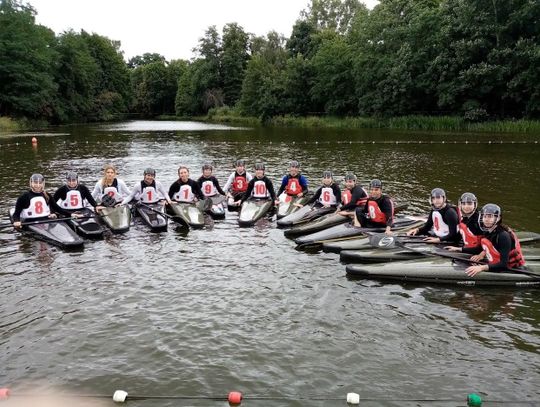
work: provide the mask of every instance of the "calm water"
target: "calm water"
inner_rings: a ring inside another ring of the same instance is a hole
[[[362,180],[381,177],[387,192],[401,201],[410,201],[410,212],[426,211],[429,190],[442,185],[454,203],[462,192],[475,191],[482,204],[492,200],[503,207],[505,221],[516,229],[540,231],[540,165],[540,135],[521,136],[270,129],[239,129],[186,122],[134,122],[111,125],[61,128],[38,135],[38,148],[30,146],[31,133],[0,137],[2,199],[0,203],[0,386],[20,390],[37,386],[66,388],[80,394],[111,394],[118,388],[133,394],[220,397],[235,389],[250,397],[279,397],[272,406],[345,405],[346,392],[359,392],[366,406],[462,405],[467,392],[480,392],[486,400],[540,401],[540,298],[537,290],[480,289],[390,284],[347,279],[336,254],[298,252],[273,223],[263,220],[253,228],[238,229],[236,213],[216,222],[209,220],[206,229],[186,232],[170,227],[168,233],[148,234],[142,225],[133,225],[129,233],[86,244],[83,252],[68,253],[14,234],[6,215],[34,171],[44,173],[49,191],[61,185],[66,170],[77,170],[82,181],[93,188],[105,163],[113,162],[130,187],[140,180],[144,167],[155,166],[158,179],[168,187],[175,179],[179,164],[190,166],[192,178],[198,178],[203,162],[214,162],[216,175],[223,185],[236,158],[245,158],[251,166],[257,158],[264,160],[275,186],[292,158],[298,160],[315,188],[324,169],[333,169],[340,181],[346,171],[355,171]],[[131,406],[227,405],[221,400],[132,400]],[[433,404],[398,401],[405,399],[455,400]],[[245,400],[243,405],[267,406],[269,401]]]

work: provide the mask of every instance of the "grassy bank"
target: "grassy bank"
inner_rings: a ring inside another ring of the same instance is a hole
[[[345,118],[310,116],[305,117],[283,116],[275,116],[264,124],[271,126],[286,127],[315,128],[358,129],[385,129],[408,130],[474,132],[513,133],[540,133],[540,121],[526,120],[512,120],[490,121],[478,123],[471,123],[460,117],[452,116],[426,116],[416,115],[388,118],[360,117],[343,117]],[[242,116],[231,109],[216,109],[210,111],[207,116],[195,118],[203,121],[217,123],[224,123],[240,125],[262,125],[260,118]]]
[[[6,133],[19,131],[36,130],[42,129],[48,127],[49,125],[46,121],[42,120],[15,119],[9,117],[2,116],[0,119],[0,133]]]

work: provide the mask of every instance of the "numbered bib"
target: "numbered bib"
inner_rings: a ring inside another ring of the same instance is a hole
[[[83,200],[80,191],[76,190],[69,190],[66,195],[66,199],[60,202],[59,201],[59,205],[65,208],[70,210],[79,209],[83,208]]]
[[[333,192],[333,189],[328,187],[323,187],[321,191],[321,194],[319,200],[322,204],[326,206],[334,205],[338,202]]]
[[[435,210],[432,214],[433,226],[433,231],[437,237],[443,237],[448,235],[449,233],[449,227],[444,221],[440,212],[436,211]]]
[[[107,187],[103,190],[103,194],[105,194],[115,199],[116,202],[118,202],[122,201],[122,197],[120,195],[118,191],[115,187],[109,186],[111,187]]]
[[[21,219],[27,219],[43,217],[50,215],[50,209],[44,197],[42,196],[35,196],[30,201],[30,206],[21,212]]]
[[[175,201],[182,202],[192,202],[194,198],[194,197],[191,186],[189,185],[182,185],[177,193],[174,194],[173,198]]]
[[[140,197],[140,201],[144,203],[154,203],[158,201],[158,196],[157,192],[154,187],[145,187],[142,192]]]
[[[217,193],[217,189],[212,181],[204,181],[202,184],[202,190],[203,194],[207,197],[216,195]]]
[[[253,194],[252,192],[253,197],[258,198],[266,198],[267,196],[267,189],[266,185],[264,181],[257,181],[254,183]]]

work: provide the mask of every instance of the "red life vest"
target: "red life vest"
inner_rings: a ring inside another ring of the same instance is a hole
[[[302,186],[301,186],[298,178],[289,178],[288,181],[287,185],[285,188],[285,192],[289,195],[297,195],[302,192]]]
[[[479,246],[481,244],[482,236],[473,234],[466,224],[461,221],[458,225],[458,232],[461,234],[463,242],[463,247],[470,248]]]
[[[373,200],[368,200],[366,206],[367,212],[371,221],[378,223],[385,223],[387,222],[387,218],[385,214],[381,210],[377,202]],[[392,206],[392,216],[393,214],[393,204]]]
[[[352,194],[351,190],[347,189],[346,189],[342,192],[341,197],[341,201],[343,205],[345,205],[349,204],[352,198]]]
[[[245,173],[242,175],[238,175],[237,173],[232,184],[232,189],[234,193],[243,192],[247,191],[248,184],[246,174]]]
[[[509,268],[514,268],[519,267],[525,265],[525,261],[522,252],[520,244],[514,232],[510,230],[510,234],[513,244],[514,248],[510,250],[507,266]],[[500,254],[493,244],[488,238],[482,237],[481,240],[482,249],[486,252],[486,256],[488,260],[488,264],[495,264],[500,262]]]

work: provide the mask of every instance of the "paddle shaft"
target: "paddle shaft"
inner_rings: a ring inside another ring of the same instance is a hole
[[[173,216],[166,213],[158,210],[146,204],[142,203],[137,203],[135,204],[146,208],[153,212],[154,212],[163,216],[167,218],[173,219],[177,217],[175,216]]]
[[[21,222],[21,226],[26,226],[40,224],[52,223],[57,222],[71,220],[82,220],[86,219],[93,218],[100,215],[87,215],[89,216],[85,216],[74,218],[76,217],[70,217],[54,218],[35,221]]]

